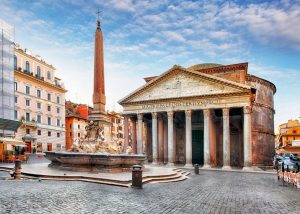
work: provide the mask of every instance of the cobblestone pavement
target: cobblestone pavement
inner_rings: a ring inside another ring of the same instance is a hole
[[[263,174],[228,172],[201,171],[199,175],[191,175],[189,180],[176,183],[158,184],[146,184],[142,190],[80,182],[66,181],[44,181],[32,180],[14,181],[0,180],[0,213],[85,213],[200,213],[300,213],[300,191],[290,187],[283,187],[277,180],[275,175]],[[0,176],[5,176],[8,172],[0,172]]]

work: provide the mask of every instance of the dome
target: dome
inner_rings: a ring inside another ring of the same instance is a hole
[[[186,69],[193,71],[205,69],[210,68],[222,66],[224,65],[212,63],[203,63],[201,64],[197,64],[189,67]]]

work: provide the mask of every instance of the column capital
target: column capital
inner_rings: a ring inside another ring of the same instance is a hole
[[[192,111],[190,110],[186,110],[185,113],[186,117],[191,117],[192,113]]]
[[[168,111],[167,114],[168,118],[173,118],[173,116],[174,112],[172,111]]]
[[[244,106],[243,108],[243,112],[244,114],[248,114],[252,113],[252,108],[249,106]]]
[[[210,117],[211,116],[210,111],[211,113],[210,109],[204,109],[203,111],[204,117]]]
[[[152,112],[151,115],[152,115],[152,119],[157,119],[157,112]]]
[[[143,118],[143,114],[139,113],[137,115],[138,120],[142,120]]]
[[[229,116],[229,110],[231,109],[227,108],[223,108],[222,110],[223,114],[223,118],[225,116]]]

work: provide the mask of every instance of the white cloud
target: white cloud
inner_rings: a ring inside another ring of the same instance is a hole
[[[185,42],[185,38],[183,36],[176,32],[172,31],[163,31],[162,33],[164,34],[167,40],[171,40],[179,42]]]

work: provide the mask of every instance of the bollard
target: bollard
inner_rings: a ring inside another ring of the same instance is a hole
[[[194,164],[194,172],[195,174],[199,174],[199,165],[198,164]]]
[[[21,162],[18,158],[16,161],[15,159],[15,168],[14,179],[16,180],[20,180],[21,178]]]
[[[134,165],[132,169],[132,188],[141,188],[139,189],[143,188],[142,185],[142,166],[138,165]]]

